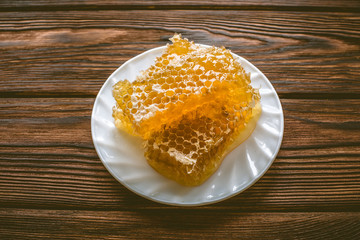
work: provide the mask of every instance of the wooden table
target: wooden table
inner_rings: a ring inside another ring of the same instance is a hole
[[[0,239],[187,239],[360,239],[360,13],[360,2],[356,0],[301,1],[297,0],[249,1],[142,1],[138,0],[126,1],[104,0],[100,1],[2,0],[0,4],[0,157]],[[90,117],[95,97],[103,83],[113,71],[127,60],[146,50],[166,44],[175,31],[198,43],[228,47],[234,52],[248,59],[267,75],[279,94],[285,114],[285,131],[282,147],[274,163],[266,174],[248,190],[226,201],[202,207],[175,207],[158,204],[135,195],[116,181],[103,166],[94,149],[90,128]]]

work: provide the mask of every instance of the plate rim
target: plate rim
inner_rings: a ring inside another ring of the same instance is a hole
[[[276,97],[276,101],[279,105],[281,120],[279,131],[279,139],[273,155],[271,159],[258,175],[254,177],[248,182],[246,186],[230,193],[222,197],[216,199],[187,203],[189,202],[174,202],[163,200],[158,199],[144,193],[134,186],[131,186],[118,176],[110,166],[105,162],[104,157],[100,151],[100,146],[96,143],[95,136],[95,124],[94,122],[95,110],[98,104],[99,97],[114,76],[124,68],[127,64],[152,52],[160,50],[166,49],[167,45],[163,46],[157,47],[148,50],[137,55],[133,57],[126,61],[117,68],[104,82],[101,87],[97,94],[93,105],[91,117],[91,132],[93,144],[98,156],[103,164],[107,170],[118,182],[124,186],[129,190],[134,193],[144,198],[155,202],[172,206],[184,206],[186,207],[201,206],[218,203],[233,197],[243,192],[252,186],[263,177],[263,176],[269,169],[275,160],[277,155],[280,150],[283,139],[285,122],[284,121],[284,117],[282,105],[279,97],[275,89],[271,83],[265,75],[253,64],[242,56],[236,54],[231,51],[232,55],[243,62],[245,62],[253,68],[260,74],[262,78],[266,80],[269,86]],[[195,44],[206,47],[211,47],[210,45],[200,44]]]

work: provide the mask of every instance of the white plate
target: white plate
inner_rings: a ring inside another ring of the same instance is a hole
[[[161,56],[166,46],[152,49],[133,58],[122,65],[109,77],[100,90],[95,101],[92,114],[91,127],[94,145],[99,156],[105,166],[112,175],[127,188],[139,195],[151,200],[164,204],[188,206],[203,205],[218,202],[233,196],[245,190],[257,181],[267,170],[275,159],[280,147],[283,135],[284,124],[282,107],[276,92],[266,76],[252,64],[245,59],[234,54],[235,58],[239,60],[246,71],[251,73],[252,86],[260,89],[262,114],[252,135],[238,147],[228,154],[217,171],[202,185],[195,187],[186,187],[166,178],[159,174],[148,165],[144,156],[144,152],[141,148],[141,141],[117,130],[112,117],[112,107],[116,104],[112,94],[112,86],[117,82],[124,79],[134,81],[140,70],[145,70],[153,64],[156,57]]]

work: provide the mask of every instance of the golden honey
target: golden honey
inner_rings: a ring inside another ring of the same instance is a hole
[[[250,86],[250,76],[233,57],[230,51],[223,48],[200,46],[181,38],[180,35],[174,35],[164,54],[155,60],[154,65],[144,71],[131,84],[128,80],[121,81],[114,85],[113,95],[116,100],[116,105],[113,110],[116,127],[130,134],[144,138],[145,156],[149,164],[161,174],[184,185],[193,186],[199,185],[215,172],[231,145],[235,142],[239,144],[240,135],[244,139],[244,130],[250,134],[255,125],[247,126],[252,119],[257,119],[260,114],[259,102],[260,98],[258,91]]]

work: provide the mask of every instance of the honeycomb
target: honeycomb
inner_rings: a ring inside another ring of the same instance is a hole
[[[233,143],[238,141],[239,137],[252,119],[257,119],[260,113],[259,103],[260,97],[258,91],[250,86],[250,76],[233,57],[230,51],[224,48],[199,46],[175,34],[162,57],[156,58],[154,65],[144,71],[131,83],[127,80],[119,81],[113,88],[113,95],[116,101],[116,106],[112,109],[116,127],[132,135],[136,135],[144,138],[145,156],[149,164],[161,174],[184,185],[195,186],[205,181],[219,166],[225,154]]]

